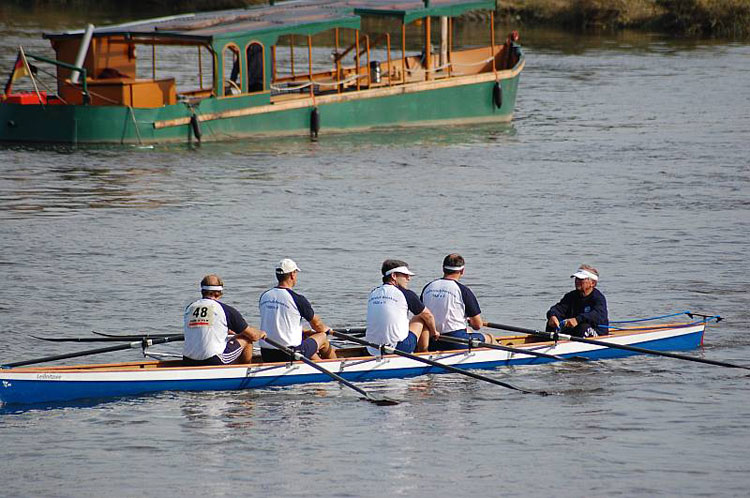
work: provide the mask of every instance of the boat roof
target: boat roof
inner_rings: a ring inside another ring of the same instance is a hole
[[[204,42],[236,35],[260,35],[270,33],[277,35],[292,34],[310,35],[333,28],[343,28],[360,29],[362,16],[396,17],[406,23],[429,16],[456,16],[471,10],[495,9],[495,0],[291,0],[272,5],[252,6],[242,9],[237,9],[176,15],[95,28],[92,36],[99,37],[119,35],[134,39],[165,40]],[[84,29],[42,35],[48,39],[61,39],[82,36]]]

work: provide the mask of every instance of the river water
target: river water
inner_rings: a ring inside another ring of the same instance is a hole
[[[487,320],[541,328],[545,310],[573,285],[568,276],[583,261],[599,267],[613,320],[689,310],[725,316],[726,320],[709,329],[699,356],[750,365],[750,263],[750,45],[726,42],[670,40],[644,34],[585,36],[540,30],[522,33],[527,59],[513,124],[381,131],[321,137],[315,144],[303,137],[184,146],[82,148],[6,146],[0,148],[0,260],[4,290],[0,299],[0,362],[84,349],[75,344],[42,343],[29,335],[86,336],[92,332],[179,332],[183,306],[197,296],[197,283],[205,272],[221,273],[226,283],[225,300],[258,324],[258,295],[273,283],[273,265],[282,257],[293,257],[302,269],[299,288],[330,325],[363,325],[368,291],[379,282],[379,263],[388,256],[407,260],[418,274],[412,282],[416,290],[438,274],[443,255],[456,250],[467,258],[466,283],[475,290]],[[272,496],[705,495],[746,496],[750,469],[750,392],[747,375],[737,370],[662,358],[636,357],[581,365],[552,365],[490,371],[486,375],[527,388],[552,391],[557,395],[537,398],[451,374],[367,383],[365,388],[403,401],[396,407],[378,407],[360,401],[355,393],[332,384],[229,393],[172,393],[52,407],[5,407],[0,414],[2,496],[268,495]],[[73,25],[52,17],[23,17],[0,21],[0,32],[8,42],[0,60],[2,79],[14,60],[13,44],[43,47],[39,32]],[[103,354],[92,361],[136,360],[139,352]]]

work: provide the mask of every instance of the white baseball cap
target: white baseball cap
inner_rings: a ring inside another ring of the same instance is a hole
[[[278,274],[285,274],[290,273],[296,271],[302,271],[293,260],[288,258],[283,258],[276,266],[275,272]]]

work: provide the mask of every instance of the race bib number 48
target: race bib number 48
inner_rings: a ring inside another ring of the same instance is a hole
[[[210,306],[205,303],[199,303],[190,307],[187,312],[188,318],[188,327],[209,327],[213,325],[216,314],[214,313],[213,306]]]

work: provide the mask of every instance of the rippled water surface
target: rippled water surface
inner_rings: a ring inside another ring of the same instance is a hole
[[[598,266],[614,320],[687,310],[720,314],[727,319],[708,330],[700,356],[750,365],[750,278],[750,45],[669,41],[649,36],[589,37],[532,31],[525,39],[527,60],[513,124],[397,130],[330,136],[312,144],[305,137],[186,146],[81,148],[4,146],[0,148],[0,263],[4,288],[0,302],[0,362],[84,349],[74,344],[42,343],[29,335],[87,336],[91,333],[179,332],[183,305],[196,298],[200,276],[217,271],[227,283],[225,299],[256,325],[258,295],[273,283],[273,265],[283,256],[293,257],[303,269],[299,287],[326,321],[335,325],[362,325],[368,291],[379,282],[379,263],[388,256],[407,260],[418,274],[412,283],[417,289],[437,275],[443,255],[455,250],[467,257],[466,283],[476,291],[486,319],[540,328],[545,310],[571,286],[569,274],[582,261]],[[490,371],[486,374],[523,387],[553,391],[557,396],[533,397],[451,374],[369,383],[365,388],[403,401],[396,407],[376,407],[333,384],[230,393],[174,393],[44,408],[5,408],[0,414],[2,496],[270,495],[407,496],[479,495],[746,495],[749,471],[750,399],[747,375],[742,371],[659,358],[637,357],[582,365],[552,365]],[[54,23],[45,19],[20,26],[0,23],[0,31],[13,42],[0,53],[0,77],[5,78],[18,43],[39,44],[36,35]],[[95,357],[102,362],[138,359],[134,351]]]

